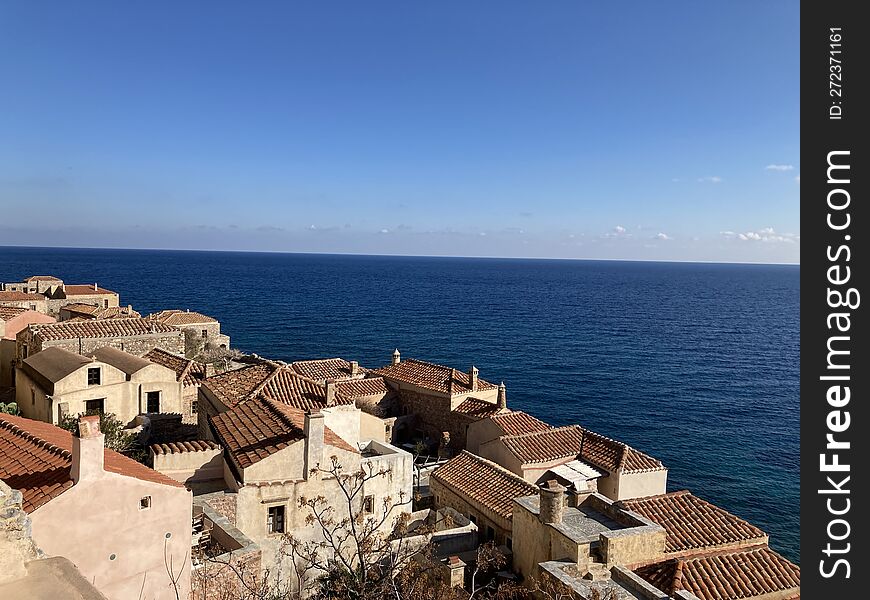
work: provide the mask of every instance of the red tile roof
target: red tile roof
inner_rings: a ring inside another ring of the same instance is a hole
[[[789,600],[800,598],[800,568],[766,546],[759,546],[750,549],[718,552],[685,558],[677,558],[642,567],[635,570],[636,574],[667,594],[672,594],[685,589],[702,600],[734,600],[751,598],[779,592],[776,599]]]
[[[661,462],[623,443],[582,428],[578,424],[564,427],[547,429],[514,435],[506,435],[499,438],[504,443],[508,450],[525,464],[547,462],[564,458],[578,458],[596,467],[612,472],[622,468],[624,472],[638,472],[665,469]]]
[[[514,498],[537,495],[538,488],[495,463],[475,455],[467,451],[464,451],[434,471],[430,477],[430,484],[442,485],[464,498],[473,506],[480,506],[502,518],[511,518]]]
[[[214,442],[206,440],[191,440],[193,441],[170,442],[150,445],[150,449],[157,455],[180,454],[190,452],[196,452],[210,450],[220,449],[220,446]]]
[[[320,381],[324,381],[328,379],[344,379],[356,376],[362,377],[368,370],[358,366],[356,374],[352,374],[352,368],[350,362],[340,358],[332,358],[330,359],[319,359],[293,362],[290,367],[299,374],[313,380]]]
[[[125,318],[102,320],[70,321],[32,326],[36,337],[44,341],[64,339],[89,338],[111,338],[142,335],[175,333],[183,335],[178,329],[161,323],[142,318]]]
[[[390,365],[373,371],[374,374],[383,376],[387,379],[411,384],[438,392],[444,393],[461,394],[472,392],[469,382],[469,374],[452,368],[414,359],[406,359],[394,365]],[[478,378],[477,392],[497,388],[491,383]]]
[[[80,303],[74,303],[65,305],[61,309],[78,316],[86,316],[98,319],[124,318],[131,317],[141,317],[140,313],[127,307],[111,307],[105,308],[93,305]]]
[[[527,413],[520,411],[510,411],[490,416],[490,419],[502,430],[504,435],[515,435],[539,431],[544,431],[551,428],[551,426]]]
[[[148,318],[173,326],[183,326],[201,324],[217,323],[217,320],[201,313],[188,311],[174,310],[166,310],[151,314]]]
[[[0,291],[0,302],[7,301],[17,301],[40,300],[46,300],[45,296],[41,294],[29,293],[14,291]]]
[[[357,379],[341,381],[337,382],[337,391],[341,394],[350,398],[356,398],[370,396],[383,396],[391,392],[385,381],[382,377],[370,377],[363,379]]]
[[[11,319],[25,312],[27,312],[27,308],[22,307],[0,306],[0,320],[6,321]]]
[[[31,276],[23,281],[29,282],[36,281],[56,281],[60,282],[62,280],[54,276],[47,275],[43,276]]]
[[[142,357],[154,363],[171,369],[176,372],[177,380],[182,382],[184,387],[199,385],[205,377],[206,369],[205,364],[170,353],[160,348],[154,348]]]
[[[275,363],[260,363],[210,377],[203,381],[203,385],[212,392],[226,407],[232,407],[246,399],[280,367]]]
[[[620,501],[617,505],[635,512],[664,527],[667,533],[665,552],[682,552],[695,549],[710,548],[735,544],[767,543],[767,535],[757,527],[719,507],[703,500],[684,490],[666,494]]]
[[[480,419],[496,414],[500,410],[496,403],[470,397],[462,401],[452,412],[466,415],[471,418]]]
[[[72,433],[50,424],[0,413],[0,476],[11,488],[21,490],[24,502],[23,507],[26,512],[32,512],[73,486],[70,473],[72,457]],[[114,451],[106,449],[104,457],[104,469],[113,473],[146,481],[176,487],[184,487],[182,484]]]
[[[104,295],[117,295],[116,292],[99,287],[94,285],[90,285],[86,284],[82,285],[77,284],[71,285],[68,284],[64,286],[63,290],[66,297],[73,296]]]
[[[212,417],[211,421],[218,436],[223,444],[239,467],[246,468],[304,438],[304,411],[270,400],[258,398],[238,404],[235,408]],[[352,452],[358,452],[326,426],[324,436],[324,444]]]

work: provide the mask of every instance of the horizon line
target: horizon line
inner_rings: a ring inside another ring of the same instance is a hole
[[[48,246],[36,245],[0,245],[0,248],[30,249],[77,250],[106,250],[172,252],[234,253],[257,254],[291,254],[321,256],[348,256],[371,257],[416,258],[445,258],[501,260],[583,261],[588,262],[598,261],[615,262],[636,262],[690,264],[756,265],[761,266],[800,266],[800,262],[729,261],[723,260],[691,260],[626,258],[588,258],[566,257],[545,257],[458,255],[418,254],[363,253],[355,252],[320,252],[269,250],[196,249],[184,248],[153,248],[131,247]]]

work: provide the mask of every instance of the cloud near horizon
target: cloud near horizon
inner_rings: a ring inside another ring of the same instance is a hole
[[[794,170],[794,166],[790,164],[770,164],[765,167],[765,170],[770,171],[778,171],[782,172]]]

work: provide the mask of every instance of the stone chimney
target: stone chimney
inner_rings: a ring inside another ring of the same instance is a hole
[[[392,360],[391,364],[394,365],[399,364],[401,361],[401,356],[399,351],[396,347],[392,355]]]
[[[98,284],[96,283],[94,283],[94,291],[98,291]]]
[[[564,496],[567,489],[554,479],[550,479],[546,484],[540,486],[539,513],[539,519],[542,524],[559,524],[563,521],[564,505]]]
[[[350,361],[350,374],[351,376],[355,376],[359,374],[359,365],[357,361]]]
[[[100,418],[98,414],[79,417],[79,430],[78,435],[73,437],[72,452],[71,475],[74,485],[83,480],[85,481],[99,478],[104,473],[104,463],[105,437],[100,428]]]
[[[462,587],[464,586],[464,579],[466,563],[457,556],[453,555],[444,560],[443,562],[445,569],[445,581],[451,588]]]
[[[336,381],[332,379],[328,379],[325,383],[326,391],[326,402],[327,406],[331,406],[335,403],[336,389]]]
[[[304,420],[305,449],[304,460],[304,478],[308,479],[310,471],[318,466],[323,461],[324,445],[324,434],[325,430],[324,417],[322,413],[318,412],[316,413],[306,413]]]
[[[498,388],[497,405],[499,409],[507,409],[506,400],[506,387],[504,383],[505,382],[501,382]]]
[[[474,366],[472,366],[469,372],[469,384],[471,391],[478,391],[478,376],[479,370]]]

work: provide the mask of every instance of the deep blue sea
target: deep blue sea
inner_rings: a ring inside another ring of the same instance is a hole
[[[123,250],[0,248],[0,281],[18,281],[29,275],[55,275],[70,283],[94,283],[119,292],[122,302],[145,314],[165,308],[195,309],[218,318],[235,348],[282,360],[340,356],[373,368],[387,364],[393,351],[466,370],[474,363],[485,380],[506,383],[509,407],[529,412],[554,425],[577,423],[626,442],[662,460],[670,469],[668,488],[689,490],[764,528],[771,536],[771,545],[793,561],[799,561],[799,266],[397,257]]]

